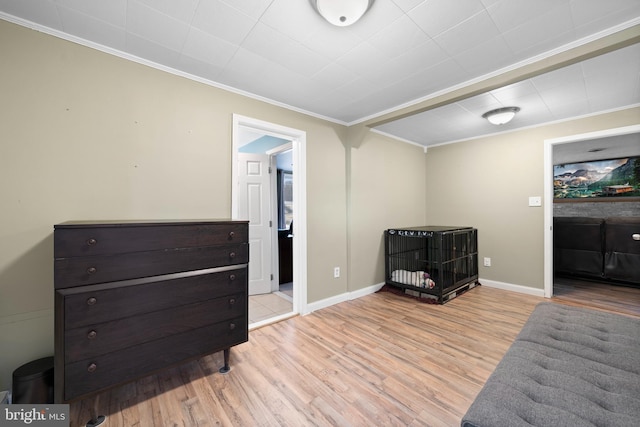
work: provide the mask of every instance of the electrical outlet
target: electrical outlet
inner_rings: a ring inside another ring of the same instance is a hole
[[[339,267],[335,267],[334,270],[334,278],[339,278],[340,276],[340,269]]]
[[[490,267],[491,265],[491,258],[487,257],[484,257],[484,266],[486,267]]]

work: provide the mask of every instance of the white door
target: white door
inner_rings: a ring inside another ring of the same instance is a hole
[[[249,220],[249,295],[271,293],[271,225],[270,216],[271,208],[269,164],[270,158],[267,154],[238,153],[238,218]]]

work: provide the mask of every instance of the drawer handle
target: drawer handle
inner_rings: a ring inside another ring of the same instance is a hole
[[[640,241],[640,234],[632,234],[632,239],[636,241]]]
[[[236,303],[236,299],[235,298],[231,298],[229,301],[230,306],[231,305],[234,305]]]
[[[88,246],[92,246],[96,244],[97,244],[97,240],[95,238],[91,238],[87,240],[86,243]]]
[[[236,233],[232,231],[230,232],[229,233],[229,238],[230,240],[234,238],[235,234]]]
[[[95,297],[91,297],[86,300],[87,305],[91,306],[96,304],[97,300]]]
[[[87,370],[90,373],[92,373],[96,371],[97,367],[98,366],[94,363],[92,363],[88,365]]]
[[[236,279],[236,275],[235,274],[231,274],[229,277],[230,282],[231,281],[234,281]]]
[[[91,340],[95,339],[97,335],[97,332],[94,330],[92,330],[87,334],[87,338]]]
[[[98,270],[94,267],[90,267],[87,269],[87,273],[91,275],[96,273],[97,271]]]
[[[229,325],[229,329],[232,330],[234,330],[236,327],[235,323],[230,323]]]
[[[230,258],[232,259],[236,257],[236,253],[235,252],[231,252],[229,255]]]

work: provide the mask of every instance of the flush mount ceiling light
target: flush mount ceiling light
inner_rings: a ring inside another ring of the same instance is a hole
[[[309,0],[319,14],[330,23],[336,26],[348,26],[358,21],[370,8],[375,0]]]
[[[495,125],[500,125],[508,123],[514,117],[516,113],[520,111],[520,107],[506,107],[488,111],[481,116],[486,119],[491,123]]]

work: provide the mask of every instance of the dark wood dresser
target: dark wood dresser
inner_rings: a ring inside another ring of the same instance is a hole
[[[60,403],[85,397],[95,392],[139,378],[164,368],[219,351],[224,351],[224,365],[220,372],[229,371],[229,347],[248,341],[248,223],[244,221],[170,221],[146,222],[130,221],[126,222],[67,222],[54,226],[55,342],[55,402]]]

